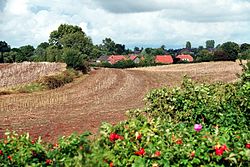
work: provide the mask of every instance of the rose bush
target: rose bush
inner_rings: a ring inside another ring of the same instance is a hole
[[[244,74],[241,82],[228,84],[197,85],[189,80],[185,81],[181,88],[176,88],[172,89],[166,88],[155,90],[148,94],[147,98],[148,102],[145,110],[133,110],[128,112],[129,120],[121,122],[114,126],[105,122],[101,127],[99,135],[96,139],[88,140],[89,133],[85,133],[80,135],[72,134],[71,136],[62,138],[55,144],[46,143],[42,142],[41,138],[33,139],[27,134],[23,135],[18,135],[15,133],[6,133],[5,137],[0,140],[0,166],[84,166],[103,167],[130,166],[134,167],[149,166],[157,167],[164,166],[250,166],[250,126],[249,121],[250,117],[250,86],[248,74]]]

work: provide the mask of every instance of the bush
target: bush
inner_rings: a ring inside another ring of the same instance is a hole
[[[51,76],[47,76],[41,79],[41,81],[38,81],[41,83],[49,89],[54,89],[62,86],[73,81],[74,79],[75,78],[79,76],[77,75],[79,75],[77,71],[73,70],[67,70],[65,71],[60,74]]]
[[[89,141],[86,137],[89,136],[89,133],[86,133],[79,135],[72,134],[70,137],[60,139],[58,143],[54,144],[45,143],[39,138],[34,139],[30,138],[29,134],[19,135],[15,133],[10,133],[8,132],[5,137],[5,138],[0,140],[0,166],[80,166],[85,164],[86,154],[88,154],[90,150]]]
[[[148,104],[148,108],[146,112],[151,114],[160,116],[169,117],[172,121],[177,122],[188,122],[192,124],[199,122],[203,122],[207,124],[224,126],[231,127],[238,129],[250,127],[249,120],[250,118],[248,113],[250,104],[250,94],[249,82],[244,83],[240,84],[223,84],[219,83],[208,85],[207,84],[197,85],[190,80],[186,78],[183,83],[181,88],[176,88],[172,89],[168,88],[157,89],[153,91],[147,95]]]
[[[107,165],[112,163],[115,166],[200,166],[204,165],[211,166],[248,166],[250,159],[250,150],[246,148],[246,144],[249,143],[250,135],[248,130],[242,130],[234,131],[233,129],[226,127],[215,127],[204,124],[202,130],[199,132],[195,131],[193,126],[183,123],[172,123],[160,118],[145,117],[141,116],[119,124],[119,125],[113,127],[109,124],[104,124],[102,127],[102,137],[97,142],[93,151],[93,153],[98,156],[91,157],[89,164],[94,164],[97,166],[105,166],[105,161]],[[117,139],[113,140],[113,136],[115,136],[118,135]],[[101,158],[104,161],[100,161]],[[220,154],[217,152],[221,151]]]

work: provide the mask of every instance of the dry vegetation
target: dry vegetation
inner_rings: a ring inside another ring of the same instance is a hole
[[[0,79],[1,77],[0,83],[0,87],[8,87],[16,85],[21,84],[32,82],[38,79],[43,76],[47,75],[51,75],[60,72],[64,71],[66,68],[66,64],[62,63],[50,63],[44,62],[40,63],[28,62],[23,62],[25,63],[4,64],[0,65]]]
[[[210,63],[182,64],[144,68],[128,69],[124,70],[114,69],[101,69],[94,71],[88,76],[84,78],[79,78],[75,81],[61,88],[53,90],[30,94],[24,94],[0,96],[0,133],[7,129],[22,131],[28,131],[33,135],[41,135],[46,139],[55,139],[60,135],[70,135],[73,131],[82,132],[88,130],[96,132],[101,122],[105,121],[115,123],[126,118],[124,114],[126,110],[143,107],[144,103],[142,99],[149,90],[163,86],[173,86],[180,85],[183,75],[187,75],[200,82],[217,82],[215,81],[231,82],[237,79],[236,73],[241,73],[241,68],[236,62],[211,62]],[[33,73],[31,71],[27,73]]]

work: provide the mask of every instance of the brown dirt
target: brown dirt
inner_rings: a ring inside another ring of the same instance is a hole
[[[74,82],[56,90],[46,91],[37,93],[0,96],[0,133],[3,134],[6,129],[14,130],[20,132],[29,132],[33,136],[41,136],[46,140],[55,141],[59,136],[71,134],[73,132],[82,132],[86,131],[97,132],[101,122],[105,122],[116,123],[122,120],[126,119],[125,112],[130,109],[140,108],[144,106],[143,98],[148,91],[154,88],[165,86],[173,86],[180,85],[183,75],[187,75],[200,82],[214,82],[218,81],[229,82],[237,80],[236,73],[241,73],[241,68],[237,63],[231,62],[211,62],[209,63],[185,64],[172,65],[146,68],[129,69],[125,70],[113,69],[101,69],[93,71],[87,76],[82,77]]]

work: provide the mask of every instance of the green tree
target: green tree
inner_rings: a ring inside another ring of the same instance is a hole
[[[34,56],[32,58],[33,61],[47,61],[47,53],[46,49],[50,46],[48,42],[44,42],[40,43],[37,47],[34,52]]]
[[[229,59],[226,52],[220,48],[218,48],[214,53],[214,60],[217,61],[224,61]]]
[[[213,40],[207,40],[206,43],[206,48],[209,49],[213,49],[215,45],[215,41]]]
[[[212,53],[205,49],[201,50],[197,53],[196,60],[197,61],[213,61],[214,59],[213,53]]]
[[[1,54],[0,59],[0,63],[4,63],[4,52],[9,52],[10,50],[10,46],[4,41],[0,41],[0,52]]]
[[[64,57],[65,62],[68,66],[73,68],[77,70],[81,70],[82,72],[87,73],[89,71],[86,59],[87,59],[88,55],[82,54],[78,51],[74,49],[70,48],[65,48],[67,49],[64,49],[63,57]]]
[[[118,55],[125,54],[126,54],[125,45],[119,44],[115,44],[115,49],[116,47],[115,52],[115,54],[120,54]]]
[[[75,55],[76,54],[72,54],[72,50],[75,50],[81,57],[85,59],[85,61],[81,61],[78,63],[82,63],[86,61],[91,59],[93,55],[92,52],[94,47],[92,41],[85,33],[81,28],[81,27],[71,25],[63,24],[59,26],[57,30],[51,32],[49,42],[51,46],[47,48],[48,53],[48,60],[51,61],[64,61],[67,63],[71,62],[75,62],[74,61],[73,61],[69,61],[69,56]],[[88,63],[84,63],[81,67],[83,68],[82,71],[86,71],[84,70],[89,68],[86,67],[82,67]],[[76,61],[79,60],[77,56],[73,56],[72,59],[76,59],[75,61]],[[52,55],[55,51],[57,55]],[[72,66],[72,63],[71,64],[67,64],[68,66]],[[62,50],[62,54],[60,53]]]
[[[50,33],[49,44],[54,46],[63,47],[63,43],[62,45],[61,40],[64,36],[70,35],[68,34],[73,34],[77,32],[79,32],[83,33],[84,36],[86,36],[84,32],[82,31],[81,27],[65,24],[61,24],[58,28],[57,30],[53,31]]]
[[[19,55],[21,54],[19,49],[17,48],[12,48],[9,55],[11,56],[11,58],[12,62],[16,62],[18,60],[16,60]]]
[[[223,43],[220,48],[224,51],[226,55],[228,60],[233,60],[233,61],[237,59],[238,55],[239,51],[240,53],[240,48],[238,44],[230,41],[229,42]]]
[[[26,46],[21,46],[20,48],[16,49],[16,53],[18,53],[14,55],[16,55],[15,60],[18,62],[28,61],[32,61],[33,55],[34,57],[34,52],[35,50],[33,46],[29,45],[24,45]]]
[[[242,43],[244,44],[241,44],[240,48],[241,52],[243,52],[249,49],[250,49],[250,44],[246,43]]]
[[[103,45],[102,43],[100,47],[102,50],[107,55],[116,54],[116,45],[114,41],[110,38],[106,38],[102,41]]]
[[[37,47],[37,48],[41,48],[45,49],[49,47],[49,43],[47,42],[44,42],[40,43]]]
[[[187,49],[191,49],[191,42],[189,41],[186,42],[186,47]]]
[[[250,60],[250,49],[246,50],[243,52],[239,54],[239,58],[241,59]]]
[[[63,50],[58,48],[58,47],[53,46],[49,46],[46,50],[46,61],[52,62],[56,62],[57,61],[62,62],[64,61],[63,54]]]

